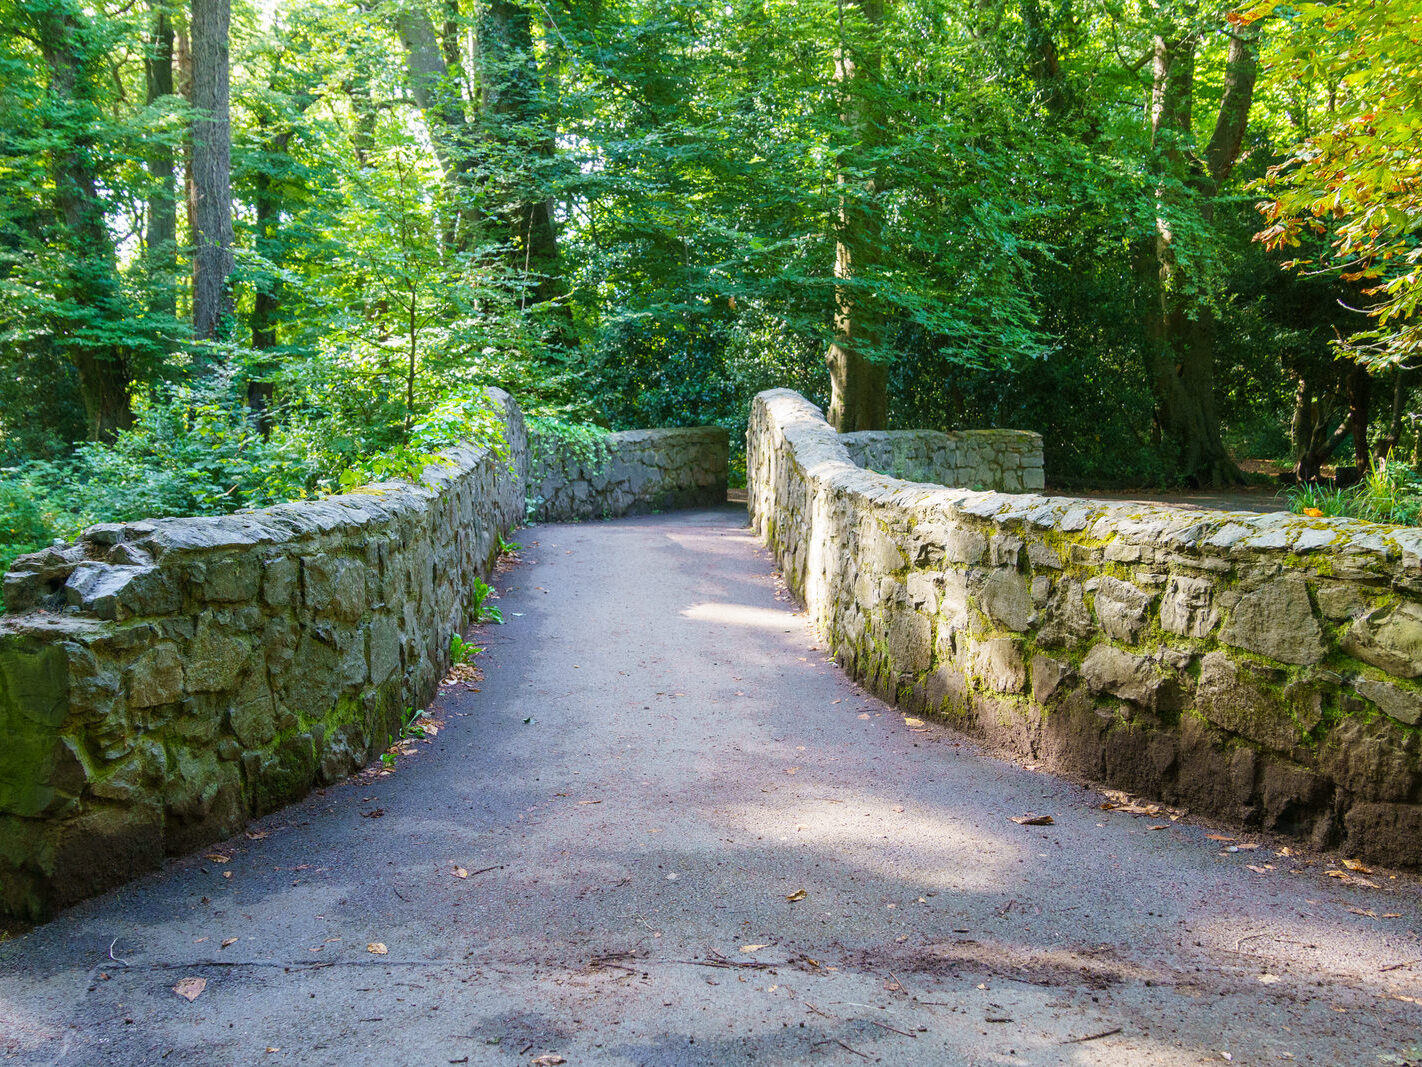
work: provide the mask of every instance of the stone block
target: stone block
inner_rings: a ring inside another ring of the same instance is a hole
[[[326,554],[301,557],[301,576],[303,599],[308,610],[317,615],[328,615],[344,621],[358,620],[365,609],[365,569],[362,563],[346,557]],[[415,550],[422,586],[428,577],[433,561],[428,558],[428,551]]]
[[[178,702],[182,698],[184,687],[184,670],[177,646],[169,642],[162,642],[142,654],[127,670],[126,677],[130,705],[134,707],[151,707]]]
[[[251,640],[225,631],[210,615],[199,618],[197,634],[189,647],[185,669],[187,689],[192,692],[211,692],[224,691],[234,687],[252,652]]]
[[[1196,693],[1196,709],[1205,717],[1220,728],[1276,751],[1289,752],[1302,741],[1309,727],[1299,721],[1283,690],[1287,677],[1284,672],[1248,662],[1238,662],[1223,652],[1211,652],[1202,659],[1199,683]],[[1306,707],[1309,717],[1316,721],[1317,707]]]
[[[1039,704],[1045,705],[1058,695],[1064,685],[1075,675],[1069,663],[1039,654],[1032,657],[1030,665],[1031,686],[1033,699]]]
[[[1030,589],[1026,578],[1013,570],[999,569],[989,573],[978,593],[978,605],[996,623],[1006,629],[1018,632],[1027,631],[1033,618],[1033,608]]]
[[[1422,866],[1422,806],[1414,803],[1364,803],[1354,803],[1344,816],[1346,834],[1345,849],[1351,854],[1379,864],[1414,868]]]
[[[1127,643],[1136,643],[1146,624],[1148,611],[1152,601],[1151,596],[1130,583],[1106,575],[1102,578],[1094,594],[1095,610],[1102,629],[1110,638]]]
[[[1168,632],[1194,638],[1206,638],[1218,623],[1219,614],[1214,605],[1214,585],[1206,579],[1176,575],[1172,575],[1168,580],[1160,608],[1161,628]]]
[[[1422,674],[1422,605],[1411,602],[1404,602],[1397,605],[1374,610],[1356,619],[1341,640],[1342,649],[1350,655],[1398,677],[1415,678]]]
[[[991,638],[967,642],[967,660],[969,672],[985,687],[1001,693],[1020,693],[1026,686],[1026,672],[1020,644],[1015,638]]]
[[[1357,693],[1370,701],[1392,718],[1411,726],[1418,725],[1422,718],[1422,693],[1415,689],[1405,688],[1391,682],[1366,678],[1360,678],[1354,681],[1354,688]]]
[[[1275,579],[1241,596],[1220,632],[1220,639],[1226,643],[1286,663],[1304,665],[1316,663],[1324,657],[1325,651],[1321,628],[1314,616],[1303,577],[1289,576]],[[1418,650],[1422,653],[1422,627],[1418,628]],[[1417,669],[1422,672],[1422,660]]]
[[[1153,660],[1146,656],[1134,654],[1107,644],[1097,644],[1087,655],[1081,666],[1081,676],[1093,693],[1106,693],[1145,707],[1154,707],[1159,703],[1169,680],[1161,674]]]

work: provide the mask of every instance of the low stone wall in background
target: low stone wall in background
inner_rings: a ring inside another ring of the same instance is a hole
[[[589,456],[565,450],[534,449],[540,457],[533,461],[528,490],[528,516],[531,521],[552,522],[605,518],[725,503],[728,467],[728,433],[718,426],[621,431],[602,436]]]
[[[1044,489],[1043,443],[1040,435],[1029,431],[991,429],[948,432],[925,430],[887,431],[865,431],[839,435],[851,459],[860,467],[907,481],[1013,492]]]
[[[910,484],[859,467],[817,409],[787,389],[757,396],[747,436],[751,518],[840,662],[884,697],[914,711],[935,712],[973,733],[1055,769],[1388,864],[1422,866],[1422,530],[1348,520],[1148,508]]]
[[[448,466],[431,466],[421,487],[399,483],[227,517],[167,519],[92,527],[78,543],[19,559],[4,580],[9,614],[0,619],[0,912],[35,918],[157,866],[163,857],[232,835],[249,819],[303,796],[314,784],[336,781],[377,757],[401,726],[404,708],[426,704],[448,666],[450,637],[468,623],[475,578],[487,577],[498,554],[499,535],[524,519],[527,451],[522,415],[507,394],[490,391],[506,421],[507,461],[482,448],[452,448]]]

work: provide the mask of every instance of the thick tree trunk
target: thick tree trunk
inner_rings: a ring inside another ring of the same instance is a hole
[[[851,147],[841,155],[838,179],[840,194],[836,232],[834,340],[825,356],[832,388],[827,420],[841,433],[886,428],[888,415],[888,365],[882,361],[883,319],[857,282],[868,273],[883,243],[882,216],[873,200],[879,185],[874,177],[860,178],[870,169],[865,158],[882,142],[882,116],[878,112],[876,89],[882,66],[880,35],[885,13],[885,0],[854,0],[854,6],[867,24],[863,47],[853,47],[842,31],[835,76],[845,97],[843,120]]]
[[[113,246],[84,134],[59,141],[51,152],[55,207],[64,227],[67,250],[63,295],[66,301],[86,309],[85,329],[63,328],[59,343],[77,370],[90,439],[104,440],[133,424],[128,391],[130,377],[125,351],[118,341],[92,339],[117,330],[125,317]],[[85,80],[82,15],[54,4],[35,11],[34,25],[50,78],[50,92],[56,101],[82,115]]]
[[[1144,271],[1148,299],[1145,317],[1146,365],[1156,404],[1156,424],[1164,454],[1179,476],[1194,485],[1229,485],[1244,479],[1222,443],[1214,394],[1213,372],[1216,320],[1207,305],[1189,292],[1192,287],[1176,256],[1172,217],[1192,211],[1206,230],[1214,221],[1213,200],[1237,159],[1247,122],[1257,70],[1257,49],[1252,38],[1233,36],[1227,63],[1224,92],[1212,136],[1201,161],[1191,154],[1193,96],[1197,33],[1193,29],[1155,36],[1152,105],[1152,140],[1161,177],[1156,196],[1163,209],[1157,219],[1153,272]]]
[[[176,316],[177,234],[175,162],[173,149],[166,144],[156,143],[148,149],[147,168],[153,186],[148,201],[147,223],[144,254],[150,292],[149,309],[152,314],[171,319]],[[151,28],[145,60],[146,102],[151,106],[174,94],[174,31],[167,10],[157,5],[151,15]]]
[[[230,282],[234,264],[230,166],[229,52],[230,0],[192,0],[193,103],[197,113],[193,123],[192,171],[195,206],[193,270],[193,318],[195,338],[200,341],[220,340],[226,336],[233,309]]]

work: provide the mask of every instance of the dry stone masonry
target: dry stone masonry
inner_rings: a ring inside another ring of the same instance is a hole
[[[1044,488],[1043,443],[1038,433],[1010,430],[984,430],[949,432],[909,430],[905,431],[867,431],[845,434],[840,437],[851,459],[862,468],[908,481],[1015,492]]]
[[[756,397],[747,434],[751,519],[843,665],[885,697],[911,710],[939,713],[971,732],[1055,769],[1395,865],[1422,866],[1422,530],[1347,520],[1147,508],[913,484],[860,467],[853,455],[871,455],[851,434],[849,446],[798,393],[777,389]],[[1024,466],[1021,484],[1039,483],[1040,464]]]
[[[78,542],[19,559],[5,578],[6,615],[0,619],[0,913],[37,918],[154,867],[164,858],[234,834],[248,819],[300,798],[316,784],[336,781],[379,756],[399,729],[405,709],[427,703],[448,666],[451,635],[468,624],[476,579],[486,578],[498,554],[500,535],[521,521],[526,508],[528,445],[521,412],[507,393],[490,390],[504,424],[506,455],[474,447],[451,448],[418,485],[387,483],[348,494],[225,517],[166,519],[91,527]],[[694,455],[700,468],[714,468],[709,433],[674,431],[700,442],[694,450],[659,454]],[[592,499],[604,490],[568,478],[572,499]],[[720,495],[725,495],[725,434],[720,432]]]
[[[724,428],[707,426],[614,432],[601,437],[592,450],[536,449],[529,482],[529,517],[531,521],[550,522],[605,518],[724,503],[727,489],[728,435]]]

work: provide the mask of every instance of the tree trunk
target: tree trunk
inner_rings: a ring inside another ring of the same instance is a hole
[[[874,199],[880,182],[873,176],[861,178],[869,169],[868,157],[882,141],[883,116],[879,112],[875,90],[882,69],[881,36],[886,0],[852,0],[868,31],[861,47],[855,47],[845,38],[841,5],[841,34],[835,76],[844,95],[843,121],[850,146],[841,154],[838,181],[840,193],[836,230],[835,289],[833,323],[834,340],[825,356],[832,386],[828,420],[840,433],[886,428],[888,413],[888,365],[881,361],[884,338],[882,317],[858,284],[868,274],[883,241],[882,216]]]
[[[459,73],[450,69],[428,13],[423,7],[407,6],[396,12],[396,29],[406,52],[406,71],[411,93],[420,109],[445,180],[445,199],[449,207],[441,232],[445,248],[452,255],[474,249],[483,220],[469,186],[481,179],[477,176],[474,133],[469,124],[462,99],[457,90]]]
[[[1214,394],[1213,372],[1216,320],[1207,305],[1190,293],[1192,279],[1185,276],[1174,247],[1173,215],[1193,212],[1205,230],[1214,224],[1214,200],[1237,160],[1248,117],[1257,70],[1256,41],[1239,33],[1232,37],[1226,69],[1224,91],[1212,136],[1201,160],[1190,151],[1197,30],[1159,33],[1155,38],[1152,103],[1152,143],[1161,180],[1155,195],[1165,209],[1157,217],[1153,270],[1142,270],[1148,296],[1145,318],[1146,364],[1156,406],[1155,419],[1163,450],[1175,473],[1191,484],[1216,486],[1239,483],[1244,478],[1222,443]]]
[[[230,0],[192,0],[193,103],[197,113],[193,123],[192,171],[195,206],[193,270],[193,334],[198,341],[222,340],[228,334],[233,307],[229,280],[234,266],[230,165],[229,54]]]
[[[1406,400],[1410,385],[1411,369],[1401,365],[1394,373],[1392,402],[1387,430],[1374,447],[1373,454],[1376,459],[1383,460],[1390,458],[1401,437],[1403,420],[1406,413]]]
[[[175,160],[172,147],[156,142],[149,149],[146,163],[152,187],[148,200],[145,257],[147,278],[150,289],[149,313],[168,319],[176,318],[176,297],[177,253]],[[167,11],[161,6],[154,6],[151,18],[151,28],[145,60],[146,103],[151,106],[174,94],[174,30]]]
[[[64,301],[84,309],[85,322],[61,325],[59,344],[77,370],[90,439],[103,441],[133,424],[128,392],[130,375],[124,347],[103,335],[117,333],[126,317],[111,238],[85,133],[58,140],[50,152],[56,211],[63,224],[67,248],[65,276],[61,284]],[[79,12],[54,4],[37,9],[33,16],[36,34],[50,77],[51,96],[86,126],[86,77],[85,32]]]
[[[512,147],[515,159],[550,160],[555,150],[553,131],[545,113],[539,73],[533,48],[531,15],[527,5],[516,0],[488,0],[479,22],[479,53],[486,136]],[[509,239],[511,265],[526,281],[523,305],[539,304],[562,297],[564,290],[558,262],[557,240],[551,200],[542,193],[534,167],[524,162],[513,177],[505,197],[510,203],[503,219]]]

